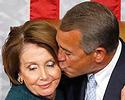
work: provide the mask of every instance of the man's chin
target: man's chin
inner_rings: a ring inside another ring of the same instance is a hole
[[[63,72],[65,71],[61,72],[66,75],[64,76],[66,76],[70,78],[75,78],[83,75],[81,74],[77,74],[69,72],[65,72],[67,71]],[[85,74],[84,73],[84,75],[85,75]]]
[[[72,74],[67,72],[63,72],[63,75],[64,73],[67,77],[72,78],[77,77]]]

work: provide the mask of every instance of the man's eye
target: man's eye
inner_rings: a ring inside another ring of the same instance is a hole
[[[72,55],[70,53],[66,52],[64,53],[69,56],[70,55]]]
[[[55,61],[50,61],[47,63],[47,67],[54,67],[55,63]]]

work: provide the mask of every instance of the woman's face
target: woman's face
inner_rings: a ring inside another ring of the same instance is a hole
[[[50,96],[54,94],[55,90],[57,87],[59,83],[61,76],[61,71],[59,67],[50,53],[44,48],[43,48],[31,43],[25,43],[20,56],[20,72],[19,74],[21,78],[24,82],[27,87],[33,94],[37,95],[46,96]]]

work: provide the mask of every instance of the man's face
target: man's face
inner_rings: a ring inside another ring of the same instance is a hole
[[[80,47],[80,41],[81,37],[80,33],[81,34],[79,30],[74,30],[66,32],[64,32],[60,30],[59,29],[56,37],[59,47],[59,51],[58,56],[59,64],[61,68],[64,73],[65,74],[69,77],[77,77],[77,76],[85,74],[91,72],[92,69],[94,65],[94,60],[93,53],[88,55],[84,52],[83,48]]]

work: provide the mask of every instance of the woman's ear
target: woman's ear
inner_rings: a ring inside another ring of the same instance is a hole
[[[103,61],[106,55],[106,50],[104,48],[100,47],[96,48],[96,49],[94,53],[95,61],[98,63],[104,62]]]
[[[18,82],[21,84],[23,84],[23,78],[21,77],[21,73],[18,73]]]

